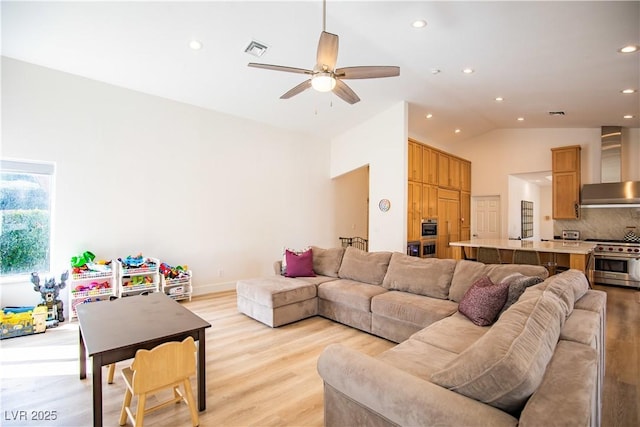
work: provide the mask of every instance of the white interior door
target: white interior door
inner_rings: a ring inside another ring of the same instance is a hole
[[[501,222],[500,196],[477,196],[472,198],[472,216],[474,219],[472,222],[472,238],[495,239],[500,238]]]

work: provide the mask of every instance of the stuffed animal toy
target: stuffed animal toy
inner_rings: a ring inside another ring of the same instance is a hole
[[[60,289],[63,289],[66,285],[66,281],[68,278],[68,271],[65,271],[60,278],[60,283],[56,285],[56,281],[54,277],[47,279],[43,285],[40,285],[40,278],[37,272],[31,273],[31,281],[34,285],[34,290],[41,293],[42,301],[39,306],[47,306],[47,325],[57,326],[57,322],[64,322],[63,306],[63,302],[58,298]]]

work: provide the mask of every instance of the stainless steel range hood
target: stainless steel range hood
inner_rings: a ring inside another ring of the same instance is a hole
[[[640,207],[640,181],[621,181],[622,147],[622,128],[614,126],[603,126],[601,133],[601,184],[587,184],[583,185],[581,193],[581,207],[598,207],[602,208],[609,207]]]
[[[582,189],[581,196],[581,203],[582,207],[640,207],[640,181],[627,181],[623,182],[592,184],[585,184]]]

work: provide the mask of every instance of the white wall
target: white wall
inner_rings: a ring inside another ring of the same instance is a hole
[[[406,252],[407,173],[407,138],[407,103],[400,102],[387,110],[333,139],[331,143],[331,176],[335,177],[368,164],[369,171],[369,251],[381,251],[379,250]],[[386,212],[381,212],[378,208],[378,202],[382,199],[389,199],[392,207]]]
[[[309,137],[208,110],[132,91],[10,59],[2,58],[2,157],[54,161],[57,168],[52,268],[56,275],[67,268],[71,256],[89,249],[100,258],[117,258],[141,252],[172,264],[187,264],[194,272],[194,293],[232,286],[235,279],[272,274],[272,262],[281,256],[283,246],[300,247],[311,244],[333,247],[333,199],[329,168],[329,144]],[[39,297],[29,284],[1,285],[3,305],[21,305],[37,303]]]

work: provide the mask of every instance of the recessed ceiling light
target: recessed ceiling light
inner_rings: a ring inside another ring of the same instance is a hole
[[[630,53],[637,52],[639,49],[640,51],[640,46],[636,45],[627,45],[618,50],[618,52],[623,53]]]
[[[434,68],[432,69],[431,70],[431,74],[435,75],[440,73],[442,71],[439,69]]]
[[[199,41],[194,39],[189,42],[189,47],[194,50],[200,50],[203,46],[202,42]]]
[[[466,68],[461,71],[466,74],[470,74],[474,73],[474,70],[470,68]]]
[[[434,116],[430,113],[429,113],[425,115],[426,119],[430,119]]]
[[[636,92],[636,90],[634,89],[628,88],[630,89],[625,89],[621,91],[621,93],[626,94],[631,94]]]
[[[495,101],[500,102],[501,102],[505,99],[502,97],[497,97],[496,96]]]
[[[461,132],[461,129],[455,129],[454,132],[455,133],[457,134]]]
[[[425,20],[416,20],[410,25],[415,28],[422,28],[426,27],[427,23]]]
[[[524,121],[524,117],[519,117],[518,116],[517,121]]]
[[[635,117],[632,115],[624,115],[623,118],[626,119],[632,119]]]

